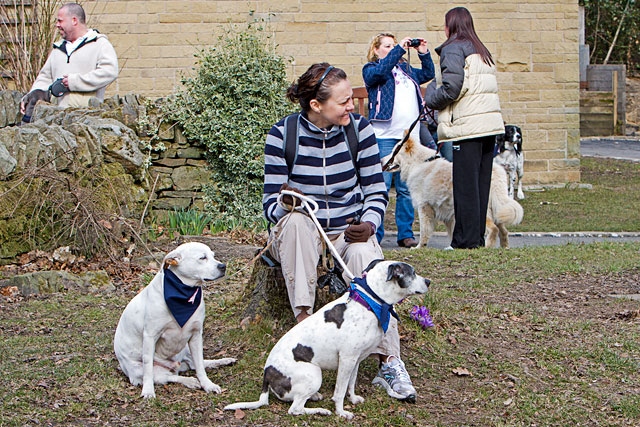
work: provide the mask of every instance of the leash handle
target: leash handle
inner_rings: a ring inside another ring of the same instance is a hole
[[[303,203],[299,206],[294,207],[296,210],[300,210],[304,208],[311,214],[317,212],[319,208],[318,204],[312,199],[305,195],[289,190],[282,190],[278,196],[277,203],[282,207],[286,206],[282,201],[283,195],[289,195],[298,199]],[[305,201],[307,206],[305,208]]]
[[[316,226],[320,234],[326,242],[327,246],[333,255],[335,260],[340,264],[349,280],[351,280],[355,277],[339,254],[333,245],[314,214],[318,211],[318,204],[312,199],[306,196],[296,192],[288,190],[283,190],[278,197],[278,203],[281,203],[281,199],[283,195],[289,195],[297,198],[301,200],[301,205],[298,209],[302,208],[305,209]]]

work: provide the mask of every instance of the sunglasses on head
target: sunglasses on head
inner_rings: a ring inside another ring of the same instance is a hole
[[[327,76],[335,67],[333,66],[329,66],[322,75],[321,77],[316,84],[314,88],[314,93],[313,98],[316,98],[319,89],[323,82]]]

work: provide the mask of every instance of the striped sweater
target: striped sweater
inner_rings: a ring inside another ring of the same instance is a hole
[[[290,172],[285,159],[283,138],[284,128],[284,119],[273,126],[267,135],[265,147],[265,158],[263,208],[266,219],[274,224],[289,212],[277,204],[280,187],[286,182],[290,186],[298,189],[318,203],[319,207],[316,216],[326,232],[340,232],[347,228],[346,220],[361,214],[361,221],[369,221],[377,227],[382,223],[388,200],[385,184],[383,178],[378,147],[372,127],[366,119],[357,114],[353,115],[359,136],[358,152],[356,162],[360,179],[359,183],[342,126],[334,126],[325,132],[309,122],[305,112],[300,115],[299,134],[299,147]]]

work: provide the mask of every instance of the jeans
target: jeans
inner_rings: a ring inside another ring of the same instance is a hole
[[[388,192],[394,182],[395,183],[396,193],[396,199],[395,220],[398,232],[397,237],[397,241],[399,242],[406,238],[415,238],[412,230],[412,226],[414,219],[414,209],[407,184],[401,180],[399,172],[383,172],[384,179],[386,186]],[[377,139],[381,158],[392,153],[393,147],[401,140],[395,139]],[[375,234],[378,242],[382,241],[384,234],[384,226],[382,223]]]
[[[441,144],[440,145],[440,155],[447,160],[451,162],[453,161],[453,156],[452,141],[447,141]]]

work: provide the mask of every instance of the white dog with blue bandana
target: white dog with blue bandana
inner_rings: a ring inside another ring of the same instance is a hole
[[[376,349],[384,335],[391,315],[395,315],[392,305],[411,295],[427,293],[429,280],[417,275],[410,265],[399,262],[376,260],[368,266],[362,279],[355,279],[351,284],[350,290],[334,301],[329,303],[311,316],[295,326],[278,341],[271,351],[265,364],[261,394],[258,401],[237,403],[226,406],[224,410],[254,409],[268,404],[270,390],[281,400],[293,402],[287,413],[294,415],[311,414],[330,415],[332,411],[322,408],[305,408],[307,400],[319,400],[323,397],[318,392],[322,382],[322,369],[337,370],[336,383],[332,399],[335,403],[336,414],[347,419],[353,418],[353,413],[344,410],[343,404],[347,390],[352,404],[358,404],[365,400],[354,393],[359,364]]]
[[[114,336],[114,349],[121,368],[133,385],[142,385],[142,398],[155,398],[154,384],[179,383],[191,388],[201,388],[207,392],[221,393],[221,388],[208,379],[205,369],[234,363],[237,359],[227,358],[215,360],[204,360],[202,334],[205,315],[205,308],[201,285],[225,276],[226,266],[215,259],[212,250],[206,245],[195,241],[181,245],[165,256],[161,269],[144,289],[130,301],[121,316]],[[188,368],[196,370],[196,378],[177,375]]]

